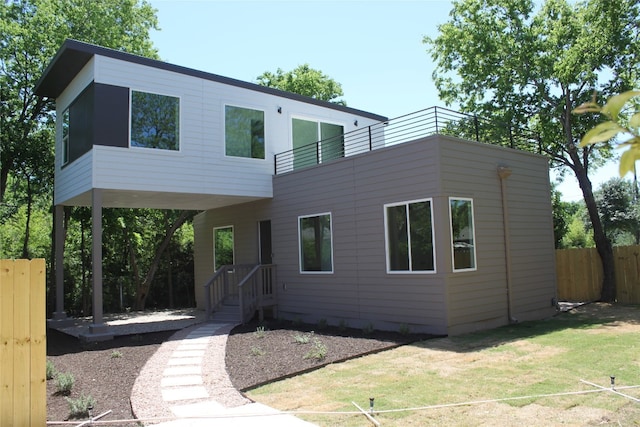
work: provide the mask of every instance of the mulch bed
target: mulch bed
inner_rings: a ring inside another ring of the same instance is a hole
[[[275,380],[291,376],[333,363],[428,338],[430,336],[374,331],[367,333],[361,330],[335,327],[323,327],[285,322],[272,321],[260,324],[256,322],[237,327],[229,334],[226,350],[226,367],[233,385],[241,391]],[[65,396],[76,400],[82,395],[91,395],[97,402],[92,411],[93,416],[109,410],[113,412],[103,420],[128,419],[133,418],[129,399],[134,382],[145,363],[155,352],[175,331],[170,331],[119,337],[111,341],[87,344],[60,332],[49,330],[47,337],[47,358],[58,372],[71,373],[76,380],[69,396],[57,395],[54,380],[47,381],[47,420],[52,421],[62,421],[69,418],[69,406]],[[295,342],[305,336],[309,339],[306,344]]]

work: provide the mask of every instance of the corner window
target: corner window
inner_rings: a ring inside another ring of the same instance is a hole
[[[449,198],[451,226],[453,265],[453,271],[476,270],[476,258],[474,226],[473,204],[472,199],[454,198]]]
[[[300,272],[318,272],[333,273],[332,233],[331,214],[326,213],[317,215],[299,217],[299,239],[300,261]]]
[[[333,159],[344,157],[344,127],[340,125],[294,118],[292,120],[292,132],[294,163],[294,169],[306,167],[329,161]]]
[[[214,228],[214,271],[217,271],[221,267],[227,265],[234,265],[234,240],[233,227],[231,226],[224,227]]]
[[[69,109],[67,109],[63,112],[62,125],[62,165],[66,165],[69,160],[69,138],[70,120],[70,116]]]
[[[386,240],[387,258],[387,272],[391,273],[402,272],[435,272],[435,256],[433,240],[434,235],[432,218],[433,216],[431,199],[385,205]]]
[[[262,111],[231,106],[225,106],[225,152],[227,156],[232,156],[259,159],[265,159],[264,117],[264,112]]]
[[[180,104],[179,98],[175,97],[143,92],[131,91],[131,124],[130,143],[131,147],[138,147],[169,150],[179,150],[179,136]]]

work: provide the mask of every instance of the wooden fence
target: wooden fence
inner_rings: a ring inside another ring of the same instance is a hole
[[[595,248],[588,248],[584,249],[562,249],[556,251],[556,262],[558,297],[560,301],[597,301],[600,297],[602,286],[602,268],[599,256]],[[613,247],[615,266],[617,301],[626,304],[640,304],[640,246]]]
[[[45,284],[45,261],[41,259],[30,260],[0,260],[0,427],[15,426],[46,426],[46,327]]]

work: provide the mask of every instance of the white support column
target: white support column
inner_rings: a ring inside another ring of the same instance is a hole
[[[104,324],[103,317],[103,296],[102,253],[102,190],[93,188],[92,191],[92,265],[93,287],[93,322],[89,327],[89,333],[80,337],[88,341],[98,341],[112,339],[113,335],[109,330],[108,325]]]

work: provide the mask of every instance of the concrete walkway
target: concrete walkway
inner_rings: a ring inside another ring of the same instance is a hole
[[[214,425],[240,427],[248,426],[311,427],[315,425],[261,404],[250,401],[233,387],[225,369],[225,350],[228,334],[234,325],[226,323],[204,323],[178,332],[169,340],[165,342],[145,365],[134,385],[131,398],[132,409],[137,418],[147,424],[165,420],[155,426],[168,427],[197,427]]]

